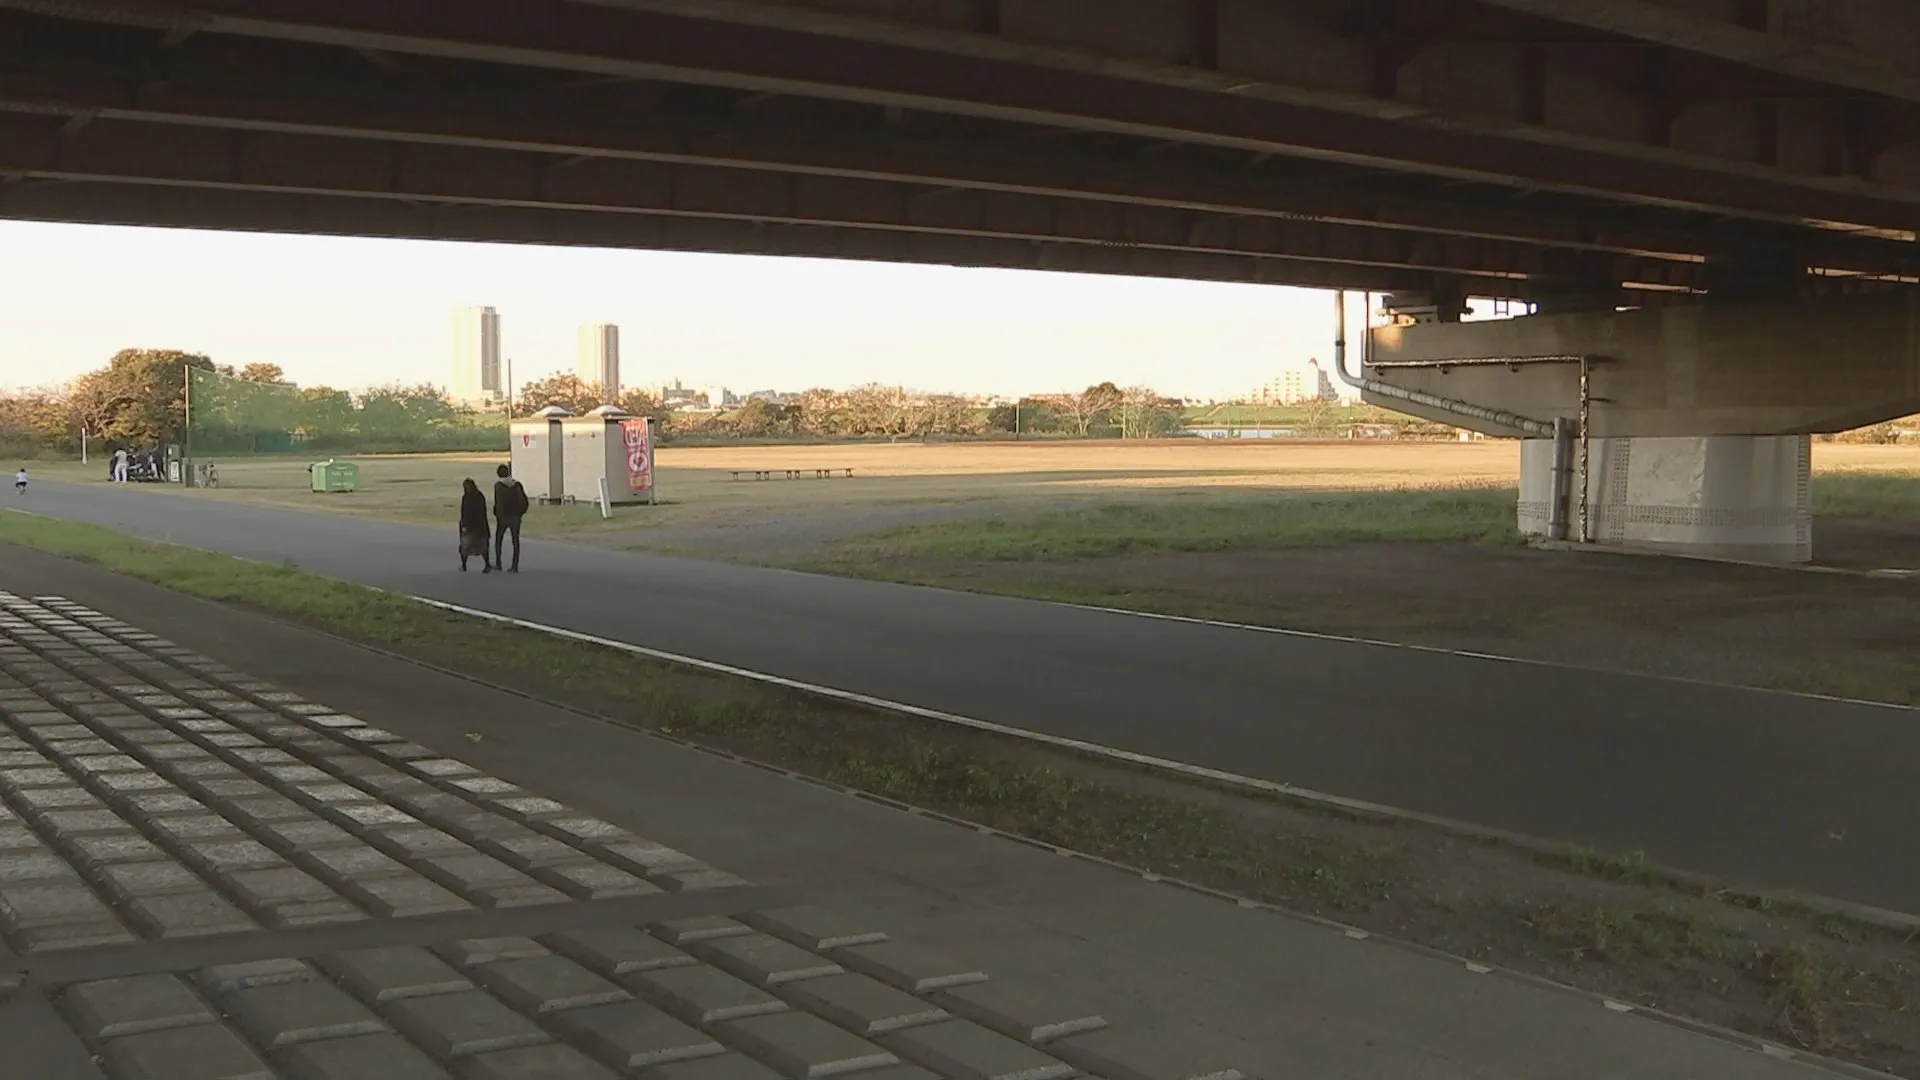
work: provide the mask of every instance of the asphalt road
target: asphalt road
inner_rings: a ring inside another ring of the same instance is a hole
[[[1653,861],[1754,885],[1797,889],[1920,914],[1920,868],[1909,832],[1920,818],[1920,712],[1661,679],[1160,620],[1001,598],[548,543],[529,543],[522,576],[458,573],[451,525],[441,530],[239,505],[130,488],[35,484],[22,509],[261,560],[776,675],[1517,832],[1618,851],[1644,851]]]

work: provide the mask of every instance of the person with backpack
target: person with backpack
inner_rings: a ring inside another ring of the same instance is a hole
[[[497,467],[493,506],[496,523],[494,533],[494,564],[514,573],[519,572],[522,521],[530,506],[530,502],[523,485],[512,476],[509,464],[502,464]],[[503,549],[505,540],[510,536],[512,541],[512,563],[506,562]]]

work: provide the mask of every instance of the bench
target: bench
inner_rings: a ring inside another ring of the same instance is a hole
[[[730,470],[732,480],[752,479],[756,480],[816,478],[852,478],[853,468],[814,468],[816,469]]]

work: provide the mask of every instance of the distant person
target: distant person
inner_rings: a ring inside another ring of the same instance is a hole
[[[493,563],[513,573],[519,572],[522,521],[530,506],[530,502],[523,485],[512,476],[509,464],[497,466],[493,505],[496,524],[493,536]],[[503,551],[504,542],[510,535],[512,542],[512,564],[506,562]]]
[[[17,494],[24,494],[27,488],[29,480],[28,471],[24,465],[17,472],[14,479],[14,484]]]
[[[128,482],[130,455],[126,448],[115,448],[112,464],[112,478],[115,483],[124,483]]]
[[[473,479],[468,478],[464,481],[459,517],[459,544],[460,568],[464,573],[468,568],[468,559],[477,553],[483,560],[483,573],[490,573],[493,567],[488,554],[489,527],[486,498]]]

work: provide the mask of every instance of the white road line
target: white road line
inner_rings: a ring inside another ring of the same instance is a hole
[[[1452,831],[1538,847],[1540,840],[1478,826],[1470,823],[1346,797],[1066,737],[1006,725],[674,653],[424,597],[412,596],[413,600],[440,609],[658,660],[914,717],[946,723],[1211,782],[1324,805],[1359,814],[1424,823]]]
[[[1580,846],[1450,818],[1362,800],[1057,735],[1025,729],[688,656],[423,597],[411,596],[414,601],[439,609],[658,660],[895,713],[945,723],[1218,784],[1368,816],[1425,825],[1465,837],[1508,844],[1523,850],[1560,856],[1585,850]],[[1787,900],[1891,928],[1913,930],[1916,916],[1791,890],[1766,890],[1753,893]],[[1652,870],[1678,881],[1691,881],[1723,887],[1724,883],[1682,870],[1655,865]]]
[[[1308,640],[1367,646],[1411,652],[1612,676],[1620,676],[1715,689],[1736,691],[1912,713],[1920,712],[1920,707],[1834,695],[1751,686],[1705,679],[1665,674],[1627,671],[1580,664],[1336,634],[1108,606],[1031,598],[1008,594],[946,589],[935,586],[911,586],[1076,610]],[[119,526],[95,525],[156,542],[161,542],[268,565],[279,565],[172,540],[170,533],[160,538],[131,533]],[[94,523],[6,507],[22,515],[87,524]],[[271,506],[270,511],[332,518],[331,514]],[[835,576],[795,570],[779,570],[778,572],[831,579]],[[641,553],[647,558],[693,561],[690,557]],[[880,579],[840,578],[876,584],[903,584]],[[606,550],[581,543],[579,546],[602,552]],[[563,544],[574,544],[562,539]]]
[[[1792,690],[1750,686],[1676,675],[1626,671],[1564,662],[1343,635],[1149,611],[1063,601],[1030,599],[1011,594],[975,593],[979,595],[1018,599],[1050,606],[1129,617],[1310,640],[1356,645],[1611,676],[1620,676],[1702,687],[1908,712],[1920,712],[1916,706]]]

